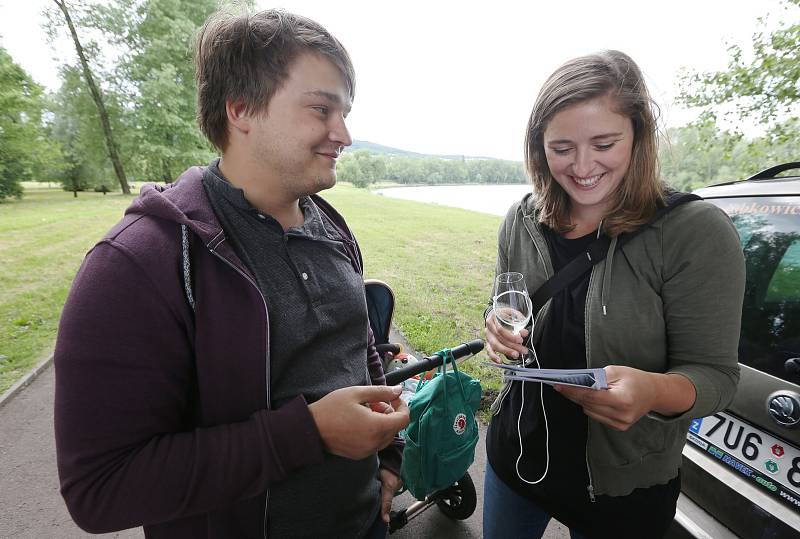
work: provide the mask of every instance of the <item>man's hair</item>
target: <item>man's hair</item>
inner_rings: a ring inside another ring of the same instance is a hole
[[[631,119],[633,127],[633,145],[630,165],[615,192],[610,194],[611,203],[603,224],[604,230],[611,236],[630,231],[647,222],[663,198],[664,185],[660,178],[657,151],[657,107],[650,97],[641,71],[631,58],[622,52],[610,50],[573,59],[560,67],[549,77],[540,91],[528,122],[525,141],[525,166],[536,195],[536,207],[539,212],[539,221],[562,233],[572,229],[569,216],[569,196],[553,178],[546,159],[544,145],[544,133],[549,123],[558,112],[570,106],[599,97],[610,96],[615,112]]]
[[[309,51],[323,55],[339,69],[345,81],[351,101],[354,96],[354,71],[350,57],[341,43],[319,24],[305,17],[279,10],[269,10],[258,12],[222,10],[211,15],[196,35],[194,50],[195,78],[197,89],[198,122],[202,131],[213,145],[223,152],[227,146],[229,137],[226,102],[244,102],[249,113],[264,113],[271,98],[288,77],[291,64],[301,54]]]

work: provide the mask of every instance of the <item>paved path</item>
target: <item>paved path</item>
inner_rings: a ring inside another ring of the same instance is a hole
[[[72,522],[58,490],[58,480],[55,459],[53,422],[54,369],[50,365],[30,385],[16,395],[0,409],[0,509],[0,538],[63,539],[97,537],[142,538],[143,534],[141,529],[103,535],[90,535],[82,531]]]
[[[117,533],[95,536],[84,533],[73,523],[59,494],[53,432],[53,408],[54,370],[52,366],[45,369],[31,384],[0,408],[0,538],[64,539],[96,537],[143,538],[142,528]],[[484,429],[482,428],[480,441],[476,451],[476,459],[470,470],[478,495],[478,510],[466,521],[450,521],[435,506],[420,514],[405,527],[393,534],[390,538],[481,538],[481,512],[483,475],[485,470]],[[566,539],[568,534],[563,526],[553,521],[544,537],[548,539]],[[395,509],[407,507],[415,500],[407,493],[395,500]]]

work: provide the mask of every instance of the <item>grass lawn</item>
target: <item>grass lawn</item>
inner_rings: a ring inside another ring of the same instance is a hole
[[[339,209],[355,232],[365,258],[365,277],[382,279],[393,288],[397,302],[394,321],[415,349],[428,354],[479,337],[483,327],[482,316],[493,280],[496,255],[496,237],[501,217],[441,206],[394,199],[373,194],[343,184],[322,195]],[[499,389],[499,378],[492,369],[479,364],[487,358],[482,354],[464,364],[464,371],[482,380],[486,388]]]
[[[356,233],[365,258],[365,277],[382,279],[394,289],[397,300],[394,322],[405,334],[414,348],[424,353],[431,353],[480,336],[482,314],[492,281],[496,251],[496,233],[501,217],[439,206],[392,199],[341,184],[322,195],[339,209]],[[121,194],[80,193],[78,198],[57,189],[30,189],[21,201],[13,200],[0,204],[0,357],[0,394],[52,351],[59,315],[73,278],[86,252],[121,216],[131,199]],[[464,364],[464,370],[481,379],[487,388],[497,389],[500,380],[490,369],[479,366],[483,355]]]
[[[0,204],[0,355],[5,356],[0,362],[0,393],[7,389],[41,359],[51,353],[60,313],[73,278],[86,252],[110,227],[121,215],[132,199],[128,196],[94,193],[80,193],[78,198],[58,189],[27,190],[22,200],[11,200]]]

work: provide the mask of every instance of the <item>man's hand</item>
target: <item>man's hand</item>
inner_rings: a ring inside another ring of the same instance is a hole
[[[342,388],[332,392],[308,406],[318,429],[325,448],[332,454],[356,460],[362,459],[374,454],[391,443],[395,435],[409,424],[409,411],[407,406],[399,397],[402,389],[398,386],[357,386]]]
[[[582,407],[586,415],[599,422],[621,431],[627,430],[644,415],[652,411],[667,415],[682,413],[691,407],[696,397],[694,385],[682,375],[653,373],[625,366],[612,365],[604,368],[609,388],[605,390],[595,390],[570,386],[554,386],[557,391]]]
[[[402,480],[392,472],[381,467],[379,474],[381,485],[381,516],[384,522],[389,523],[390,519],[390,513],[394,494],[402,487]]]
[[[525,355],[528,351],[526,346],[523,343],[528,334],[528,329],[522,329],[519,334],[515,335],[510,331],[502,327],[496,320],[493,310],[490,310],[485,321],[486,329],[485,349],[489,358],[496,363],[502,363],[500,353],[511,359],[518,359],[520,354]]]

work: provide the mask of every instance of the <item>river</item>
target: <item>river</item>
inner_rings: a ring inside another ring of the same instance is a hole
[[[527,184],[517,184],[513,185],[461,185],[439,186],[395,187],[374,190],[373,192],[388,197],[437,204],[501,216],[505,215],[512,204],[521,199],[523,195],[531,190],[531,186]]]

